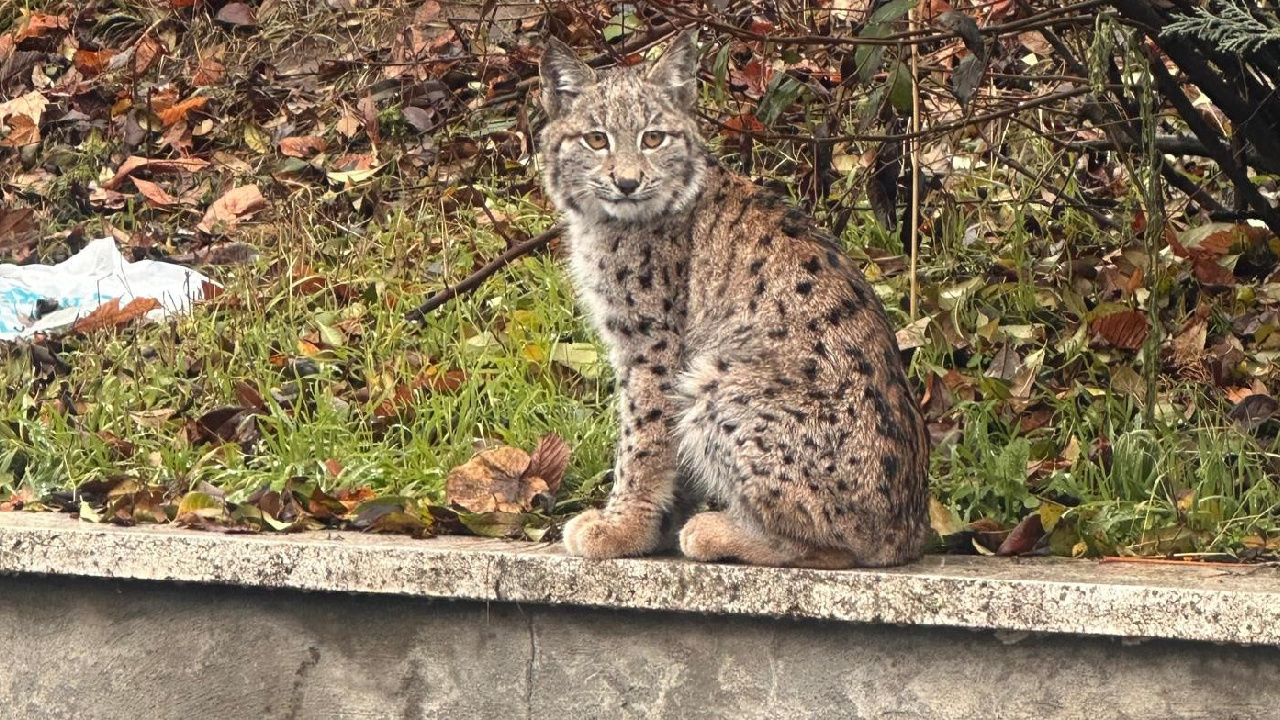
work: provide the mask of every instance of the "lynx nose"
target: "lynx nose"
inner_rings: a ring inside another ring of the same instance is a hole
[[[615,176],[613,179],[616,186],[624,195],[630,195],[640,186],[640,179],[637,177]]]

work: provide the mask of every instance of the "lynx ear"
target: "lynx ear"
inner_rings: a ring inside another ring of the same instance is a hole
[[[542,103],[548,115],[553,118],[563,113],[582,90],[596,83],[598,77],[590,67],[575,56],[571,48],[554,38],[549,38],[540,62],[540,71]]]
[[[659,60],[654,63],[647,75],[649,81],[669,94],[678,106],[692,109],[696,102],[698,55],[696,28],[683,32],[674,40]]]

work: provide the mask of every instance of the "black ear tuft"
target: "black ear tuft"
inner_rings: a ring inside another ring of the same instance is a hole
[[[672,43],[660,59],[654,63],[647,75],[649,81],[671,95],[677,106],[692,109],[696,102],[698,57],[697,34],[696,29],[683,31]]]
[[[552,37],[547,42],[540,64],[541,93],[543,106],[550,117],[554,118],[566,111],[573,100],[586,88],[596,83],[597,77],[594,70],[576,57],[571,48]]]

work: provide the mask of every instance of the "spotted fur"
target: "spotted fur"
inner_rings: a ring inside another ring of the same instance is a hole
[[[756,564],[825,567],[897,565],[920,556],[927,534],[928,440],[883,307],[853,262],[801,212],[723,167],[703,147],[695,121],[697,40],[686,32],[653,64],[596,73],[556,40],[549,43],[541,63],[542,97],[550,119],[540,135],[546,190],[567,221],[570,271],[591,321],[607,346],[617,379],[620,434],[613,491],[605,509],[583,513],[565,528],[565,545],[574,554],[598,558],[646,555],[678,540],[683,553],[698,560],[733,560]],[[723,509],[688,517],[706,499]]]

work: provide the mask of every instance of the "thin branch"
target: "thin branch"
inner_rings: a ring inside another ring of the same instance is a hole
[[[846,142],[884,142],[903,141],[934,136],[980,123],[1009,117],[1022,112],[1060,101],[1089,94],[1090,89],[1086,87],[1065,90],[1038,97],[998,111],[962,118],[957,120],[936,125],[924,130],[890,135],[858,134],[838,135],[820,139],[796,134],[768,133],[749,131],[731,127],[725,123],[705,113],[699,113],[703,118],[726,130],[736,133],[747,132],[756,140],[817,142],[827,144]]]
[[[909,316],[912,321],[917,320],[919,287],[918,274],[919,236],[921,193],[920,163],[921,143],[918,137],[912,139],[909,144],[909,152],[911,172],[910,217],[910,243]],[[918,134],[921,130],[921,102],[918,45],[912,45],[910,53],[912,102],[910,124],[911,132]],[[910,10],[910,26],[913,31],[918,29],[920,9],[918,5]]]
[[[532,253],[560,236],[564,227],[557,225],[540,234],[522,242],[511,246],[496,258],[470,274],[457,284],[445,288],[405,315],[405,319],[411,322],[422,322],[428,314],[456,297],[474,290],[490,277],[519,257]]]
[[[745,29],[688,12],[676,1],[666,0],[653,3],[663,8],[665,13],[700,26],[722,31],[741,39],[785,45],[844,46],[897,46],[909,44],[923,44],[948,41],[959,37],[958,33],[950,31],[915,30],[874,38],[811,34],[794,36],[774,36]],[[1107,4],[1109,0],[1086,0],[1082,2],[1048,10],[1027,18],[980,28],[980,32],[985,35],[999,35],[1007,33],[1023,32],[1059,23],[1093,22],[1093,17],[1059,17],[1092,9]]]
[[[1187,135],[1162,135],[1156,137],[1153,142],[1160,153],[1178,156],[1184,155],[1211,158],[1213,153],[1196,137]],[[1106,140],[1090,140],[1088,141],[1061,141],[1068,147],[1079,150],[1116,150],[1116,143]],[[1254,151],[1247,151],[1243,158],[1245,164],[1271,173],[1280,174],[1280,168],[1270,167],[1267,160]],[[1123,143],[1119,149],[1129,152],[1140,152],[1147,142],[1135,141]]]
[[[1280,159],[1280,137],[1276,137],[1274,128],[1254,121],[1261,106],[1249,104],[1201,54],[1194,45],[1185,39],[1165,36],[1162,32],[1167,23],[1154,5],[1144,0],[1111,0],[1111,4],[1125,16],[1140,25],[1148,35],[1213,102],[1235,125],[1238,130],[1265,156]],[[1184,121],[1191,119],[1184,114]]]
[[[1221,140],[1216,130],[1208,124],[1165,67],[1163,58],[1153,48],[1147,48],[1147,57],[1154,78],[1161,92],[1170,102],[1195,135],[1203,142],[1213,158],[1231,180],[1236,189],[1273,233],[1280,235],[1280,214],[1260,193],[1251,180],[1246,169],[1235,161],[1230,149]]]
[[[1135,109],[1123,96],[1123,84],[1108,87],[1120,105],[1120,109],[1109,103],[1086,104],[1086,113],[1090,108],[1095,110],[1094,124],[1104,128],[1110,143],[1119,151],[1125,143],[1125,133],[1118,130],[1122,127],[1141,150],[1141,133],[1135,134],[1136,127],[1123,115],[1131,117],[1136,114]],[[1202,207],[1209,210],[1221,210],[1222,205],[1189,177],[1166,163],[1160,163],[1160,171],[1165,180],[1194,200]],[[1062,58],[1072,72],[1087,76],[1089,72],[1087,67],[1080,61],[1062,39],[1050,29],[1043,29],[1041,34]],[[1032,9],[1027,0],[1018,0],[1018,4],[1029,13]],[[1118,126],[1112,125],[1118,120],[1122,123]]]
[[[1020,174],[1034,181],[1051,192],[1065,203],[1089,215],[1101,226],[1111,230],[1118,229],[1119,225],[1113,220],[1094,208],[1066,193],[1064,189],[1058,188],[1044,181],[1044,178],[1040,176],[1015,159],[1005,154],[996,152],[994,156]]]

